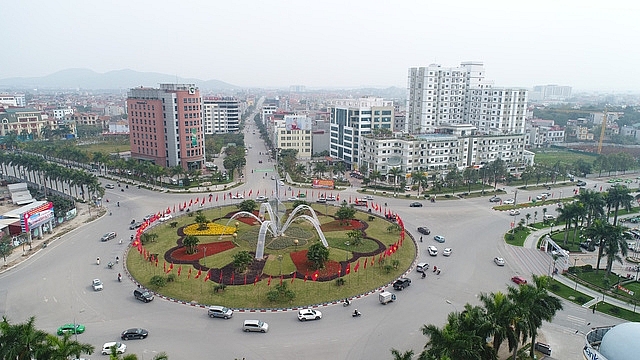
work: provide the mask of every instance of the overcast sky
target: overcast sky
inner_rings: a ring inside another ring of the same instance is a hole
[[[98,1],[76,0],[0,0],[0,27],[3,39],[0,60],[0,78],[20,76],[41,76],[69,68],[87,68],[99,72],[122,69],[163,73],[206,80],[216,79],[240,86],[275,86],[304,85],[308,87],[406,86],[408,68],[436,63],[446,67],[458,66],[463,61],[484,61],[487,78],[499,86],[530,87],[543,84],[570,85],[576,90],[640,91],[640,4],[634,0],[584,0],[488,1],[447,0],[386,1],[372,0],[294,0],[290,1],[248,0],[116,0]]]

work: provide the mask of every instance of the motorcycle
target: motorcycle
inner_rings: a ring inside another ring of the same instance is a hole
[[[107,265],[109,269],[112,269],[114,265],[114,264],[113,262],[109,262]]]
[[[119,272],[117,279],[118,277],[118,281],[121,282],[122,277],[120,273]]]
[[[350,306],[351,302],[347,299],[346,298],[343,302],[343,307],[346,307]]]
[[[421,277],[422,279],[426,278],[426,273],[423,272]]]
[[[362,315],[357,309],[352,313],[352,317],[360,317]]]

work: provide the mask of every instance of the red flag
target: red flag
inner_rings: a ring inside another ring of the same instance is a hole
[[[359,268],[360,264],[360,260],[359,259],[354,268],[354,272],[357,272]]]
[[[216,202],[218,202],[219,197],[217,193],[216,196]]]
[[[272,276],[270,275],[268,280],[268,284],[266,285],[270,286],[272,278]]]
[[[235,279],[235,272],[232,272],[231,279],[230,283],[233,284]]]
[[[158,259],[156,256],[155,261],[155,265],[157,268],[158,264]]]
[[[211,275],[210,271],[208,271],[207,274],[204,279],[204,282],[208,281],[210,279],[210,275]]]
[[[304,278],[304,282],[306,282],[308,278],[308,271],[306,271],[305,274]]]
[[[226,194],[223,194],[223,200],[226,201]]]
[[[340,198],[339,193],[336,197],[336,201],[340,201]]]
[[[177,271],[177,275],[179,276],[181,275],[182,267],[181,265],[180,265]]]
[[[252,189],[250,189],[249,193],[249,197],[253,196],[252,195]]]
[[[204,205],[205,201],[205,198],[204,195],[201,201],[201,205]]]
[[[183,205],[183,208],[186,208],[187,207],[186,200]]]
[[[282,286],[283,280],[283,275],[280,275],[280,286]]]
[[[200,277],[202,272],[201,269],[199,269],[197,274],[196,274],[194,278],[197,279]]]
[[[163,272],[167,273],[166,272],[166,261],[163,261]]]
[[[308,196],[308,190],[305,190],[305,197]]]
[[[192,199],[190,199],[189,205],[190,207],[193,203]]]
[[[254,284],[254,287],[256,285],[259,279],[259,275],[256,275],[256,277],[253,284]]]
[[[381,263],[384,253],[385,252],[381,253],[380,253],[378,261],[378,263]]]
[[[188,273],[188,278],[189,280],[192,272],[192,269],[190,266]]]
[[[374,255],[371,259],[370,266],[374,266],[375,262],[375,257]]]
[[[313,273],[312,277],[314,282],[315,281],[318,279],[319,275],[319,270],[317,270]]]
[[[338,270],[338,277],[341,277],[342,271],[340,267]]]
[[[173,207],[173,212],[175,213],[176,212],[175,203]]]
[[[296,271],[295,273],[294,271],[293,276],[291,280],[292,285],[293,283],[296,278]]]
[[[351,269],[350,267],[350,263],[348,263],[345,270],[345,275],[348,275],[349,274]]]
[[[349,203],[353,202],[352,201],[351,194],[349,197]]]
[[[257,195],[259,195],[260,194],[260,190],[258,188],[256,196]]]
[[[244,285],[248,284],[247,283],[247,275],[245,272],[244,279]]]
[[[219,281],[219,283],[222,283],[223,278],[223,274],[221,270],[220,272]]]
[[[170,263],[170,265],[167,271],[167,273],[170,273],[172,271],[173,267],[173,263]]]
[[[367,267],[368,259],[365,258],[364,263],[363,261],[363,266],[365,270]]]

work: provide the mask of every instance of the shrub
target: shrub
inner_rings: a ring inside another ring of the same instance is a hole
[[[156,276],[151,277],[150,281],[149,281],[151,285],[157,288],[160,288],[165,286],[166,284],[166,279],[162,276],[158,275],[154,275]]]
[[[224,284],[219,284],[215,286],[214,285],[213,291],[217,293],[218,292],[224,291],[226,289],[226,285]]]
[[[411,195],[409,194],[405,194],[405,198],[410,198]]]
[[[587,299],[583,296],[579,296],[576,298],[576,302],[578,303],[582,303],[583,304],[587,302]]]
[[[375,216],[369,215],[368,217],[368,221],[373,221],[375,220]]]
[[[616,314],[616,315],[620,313],[620,308],[616,307],[614,307],[612,306],[609,310],[610,313],[615,314]]]
[[[177,278],[175,274],[171,273],[173,274],[169,274],[166,279],[167,283],[173,282],[176,281]]]
[[[385,273],[389,274],[393,270],[393,266],[388,264],[383,266],[383,271],[384,269]]]
[[[342,278],[337,278],[335,282],[336,286],[341,286],[345,285],[346,281]]]
[[[592,265],[588,264],[581,267],[583,272],[592,272],[593,270],[593,269]]]

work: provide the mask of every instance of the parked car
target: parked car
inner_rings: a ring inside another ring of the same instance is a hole
[[[325,199],[328,201],[336,201],[336,197],[332,195],[329,196]]]
[[[408,206],[413,207],[422,207],[423,205],[422,203],[418,202],[413,202]]]
[[[93,279],[92,284],[93,290],[95,291],[99,291],[103,290],[103,285],[100,279]]]
[[[109,240],[114,239],[117,237],[117,233],[115,232],[110,232],[105,234],[101,237],[101,241],[104,242],[108,241]]]
[[[450,256],[452,252],[452,249],[450,248],[445,248],[443,251],[442,255],[445,256]]]
[[[288,200],[286,201],[293,201],[291,202],[295,201],[297,201],[300,199],[297,197],[290,197],[286,199]]]
[[[511,281],[519,285],[527,284],[527,280],[520,276],[513,276],[511,279]]]
[[[418,227],[417,229],[419,233],[426,235],[429,235],[430,233],[430,229],[426,227]]]
[[[374,197],[370,195],[368,195],[363,198],[366,200],[374,200]]]
[[[430,256],[437,256],[438,252],[437,248],[434,246],[429,246],[428,249],[427,249]]]
[[[145,339],[148,335],[148,331],[144,329],[140,328],[133,328],[125,330],[121,334],[121,340],[141,339]]]
[[[545,214],[543,217],[544,220],[546,221],[550,221],[555,220],[555,216],[550,214]]]
[[[220,306],[210,306],[207,313],[210,318],[214,318],[216,317],[220,318],[229,319],[233,316],[233,310],[230,309],[226,307]]]
[[[328,201],[324,198],[319,198],[315,201],[318,203],[325,203]]]
[[[166,215],[161,216],[158,220],[162,222],[164,222],[169,220],[173,218],[174,217],[170,214],[164,214]]]
[[[322,318],[322,313],[319,311],[311,309],[300,309],[298,313],[298,319],[301,321],[314,320],[318,320]]]
[[[400,278],[393,283],[393,288],[396,290],[400,291],[410,286],[411,282],[411,279],[405,278]]]
[[[148,291],[147,290],[142,288],[139,288],[134,290],[133,294],[136,299],[141,301],[147,303],[153,300],[154,298],[153,294],[152,294]]]
[[[78,334],[82,334],[85,330],[85,326],[80,324],[64,324],[57,329],[57,335],[62,335],[65,333]]]
[[[101,353],[103,355],[107,355],[111,354],[111,348],[115,346],[117,354],[121,354],[125,352],[126,350],[126,345],[122,343],[118,342],[106,342],[108,343],[104,343]]]
[[[434,235],[434,240],[440,243],[444,243],[445,241],[445,237],[440,235],[436,235],[435,237]]]
[[[507,199],[503,201],[503,204],[506,205],[513,205],[515,202],[516,201],[512,198],[508,199]]]
[[[105,188],[108,189],[113,189],[116,187],[112,184],[109,183],[105,185]]]
[[[234,199],[244,199],[244,195],[242,194],[236,193],[238,194],[232,194],[231,198]]]
[[[581,180],[578,180],[576,183],[576,185],[580,187],[585,186],[586,186],[586,182]]]
[[[429,264],[424,262],[420,262],[422,263],[418,263],[416,267],[416,271],[422,273],[427,271],[429,267]]]
[[[513,209],[509,211],[509,215],[514,216],[519,215],[520,213],[520,211],[516,209]]]
[[[140,222],[135,222],[132,224],[130,224],[129,228],[130,230],[134,230],[142,226],[142,223]]]
[[[500,202],[501,200],[501,198],[496,196],[494,196],[490,198],[489,201],[492,202]]]
[[[243,324],[243,331],[248,332],[259,332],[266,333],[268,330],[268,324],[260,320],[245,320]]]
[[[495,257],[494,259],[494,263],[499,266],[504,266],[505,264],[505,262],[503,258],[499,257]]]
[[[264,202],[268,201],[268,198],[265,196],[261,195],[257,197],[256,196],[256,201],[259,202]]]

